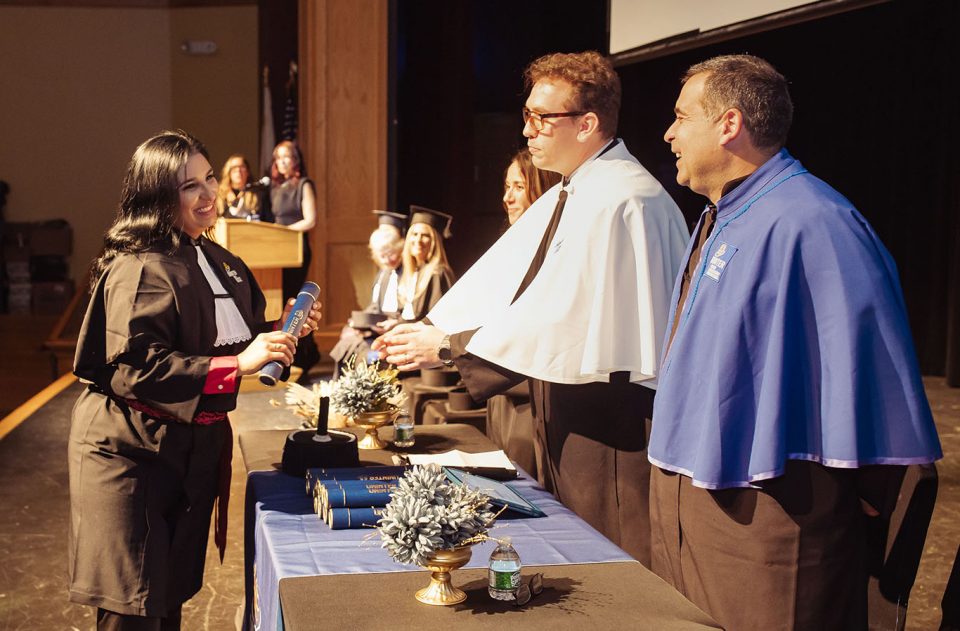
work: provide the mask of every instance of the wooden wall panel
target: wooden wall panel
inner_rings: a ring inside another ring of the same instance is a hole
[[[305,159],[318,187],[318,225],[310,234],[314,254],[310,275],[323,286],[325,324],[334,326],[345,321],[351,310],[363,305],[370,286],[374,271],[366,249],[367,240],[376,223],[370,210],[385,207],[387,196],[388,11],[388,0],[299,0],[301,144]]]
[[[328,256],[329,268],[338,270],[337,277],[343,277],[345,282],[332,282],[324,296],[324,308],[332,313],[346,313],[341,322],[347,318],[351,310],[367,306],[371,297],[371,289],[376,277],[376,268],[370,261],[367,246],[363,244],[341,243],[329,244]]]

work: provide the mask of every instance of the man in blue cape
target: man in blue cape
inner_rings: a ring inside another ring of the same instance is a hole
[[[675,285],[664,344],[650,447],[653,569],[727,628],[866,629],[866,522],[885,518],[892,509],[906,466],[933,462],[943,456],[919,374],[895,264],[866,220],[843,196],[804,169],[783,147],[792,119],[792,104],[784,77],[762,59],[743,55],[714,58],[688,69],[666,139],[677,158],[677,182],[710,199],[685,253],[686,264]]]

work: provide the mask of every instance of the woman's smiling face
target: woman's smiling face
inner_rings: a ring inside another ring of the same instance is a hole
[[[415,223],[411,227],[407,235],[407,241],[410,253],[422,266],[429,258],[433,247],[433,232],[427,224],[421,223]]]
[[[183,232],[196,239],[208,229],[213,226],[217,219],[215,204],[217,193],[217,179],[208,161],[202,154],[197,153],[190,156],[187,162],[178,174],[178,187],[180,206],[178,225]]]

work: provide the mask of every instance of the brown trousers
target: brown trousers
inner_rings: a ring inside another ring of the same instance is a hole
[[[535,443],[535,429],[528,384],[523,382],[501,395],[496,395],[487,400],[486,434],[493,442],[503,449],[510,459],[515,462],[528,473],[543,484],[542,477],[539,472],[537,454]]]
[[[167,617],[145,617],[118,613],[98,608],[97,613],[97,631],[179,631],[181,627],[181,611],[179,607],[174,611],[168,611]]]
[[[652,569],[728,630],[852,630],[867,629],[867,548],[862,497],[885,514],[895,501],[903,467],[869,467],[849,470],[829,468],[812,462],[789,461],[784,475],[761,484],[761,488],[742,488],[711,491],[692,486],[690,478],[654,467],[651,475]]]
[[[650,566],[649,463],[646,450],[655,392],[649,388],[623,381],[569,385],[531,380],[539,474],[546,488],[555,494],[562,503],[600,532],[646,566]]]

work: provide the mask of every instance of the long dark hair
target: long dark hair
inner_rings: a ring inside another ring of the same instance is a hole
[[[272,153],[272,158],[270,172],[271,181],[274,186],[278,186],[282,184],[287,180],[296,185],[301,177],[306,177],[302,154],[297,143],[289,140],[284,140],[276,145]],[[286,178],[280,174],[276,164],[277,152],[282,147],[286,147],[291,151],[295,163],[292,174]]]
[[[172,252],[180,245],[180,231],[176,224],[179,213],[178,175],[191,156],[198,153],[210,160],[206,148],[198,139],[181,130],[163,132],[143,142],[136,150],[130,161],[123,183],[117,215],[104,237],[104,249],[94,263],[91,272],[91,288],[95,285],[106,268],[115,257],[123,253],[139,253],[158,246],[165,247]]]

